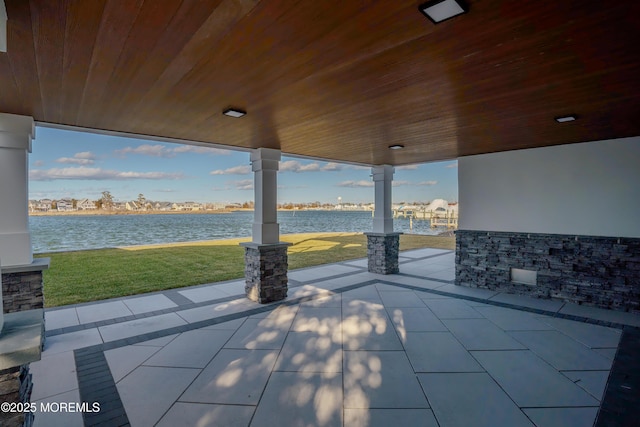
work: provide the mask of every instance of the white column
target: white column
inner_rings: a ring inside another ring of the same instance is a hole
[[[33,259],[31,241],[28,222],[28,176],[27,155],[31,150],[31,143],[35,133],[34,121],[31,117],[0,113],[0,258],[4,267],[32,264]]]
[[[393,233],[392,197],[392,183],[394,171],[394,167],[390,165],[372,166],[372,177],[374,182],[375,198],[374,200],[375,206],[373,221],[373,233]]]
[[[279,243],[279,225],[277,222],[277,173],[281,156],[280,150],[263,148],[259,148],[251,153],[251,159],[252,169],[254,173],[254,221],[252,231],[252,239],[253,243],[262,244],[270,244]]]

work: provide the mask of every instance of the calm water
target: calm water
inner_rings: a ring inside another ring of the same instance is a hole
[[[35,253],[146,244],[223,239],[250,236],[253,219],[253,212],[236,212],[227,214],[177,214],[57,216],[33,216],[29,218],[33,248]],[[372,226],[372,212],[298,211],[294,212],[278,212],[281,234],[313,232],[359,232],[370,231]],[[396,219],[394,223],[396,231],[424,234],[436,234],[443,230],[431,230],[426,221],[414,221],[412,232],[409,228],[409,219]]]

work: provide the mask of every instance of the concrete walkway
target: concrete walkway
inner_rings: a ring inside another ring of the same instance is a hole
[[[640,326],[640,316],[455,286],[453,251],[422,249],[400,253],[400,274],[383,276],[366,272],[366,259],[291,271],[289,296],[285,302],[261,306],[244,298],[244,281],[225,282],[48,310],[46,314],[47,339],[42,361],[31,364],[34,386],[32,400],[37,403],[99,402],[100,412],[35,412],[35,427],[98,425],[115,426],[368,426],[593,426],[601,406],[602,420],[610,412],[603,396],[626,325]],[[614,382],[610,381],[607,397],[613,391]]]

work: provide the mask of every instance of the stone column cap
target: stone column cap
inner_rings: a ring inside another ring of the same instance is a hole
[[[247,242],[240,243],[240,247],[241,246],[249,248],[258,249],[266,248],[264,249],[272,248],[276,248],[292,246],[294,244],[292,243],[287,242],[269,243],[262,243],[248,242]]]
[[[398,236],[404,234],[403,232],[380,233],[378,232],[364,232],[364,235],[369,236],[379,237],[392,236]]]
[[[43,320],[43,309],[34,309],[19,312],[9,313],[5,315],[5,319],[4,326],[0,335],[0,370],[11,368],[35,361],[40,360],[44,327]]]
[[[48,269],[50,265],[50,258],[35,258],[31,264],[22,265],[6,266],[2,266],[2,274],[15,273],[31,272],[38,271],[42,271]]]

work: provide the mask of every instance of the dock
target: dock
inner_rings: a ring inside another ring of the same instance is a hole
[[[393,209],[393,218],[396,219],[400,218],[409,219],[411,223],[414,220],[422,220],[430,222],[430,227],[433,228],[440,227],[452,229],[457,229],[458,225],[458,214],[457,210],[435,210],[437,211],[422,209],[403,208]]]

